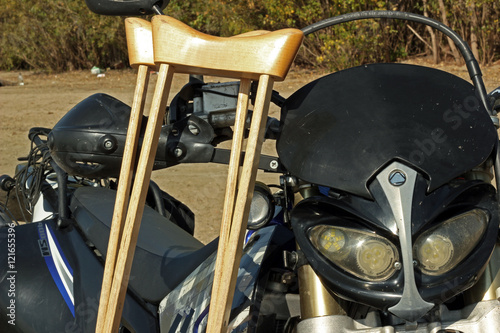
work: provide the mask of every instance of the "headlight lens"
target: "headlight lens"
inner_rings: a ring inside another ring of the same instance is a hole
[[[333,263],[355,276],[370,281],[382,281],[386,280],[393,275],[396,270],[395,264],[399,259],[399,255],[395,246],[387,239],[378,235],[366,232],[348,228],[325,225],[318,225],[310,229],[309,238],[315,247]]]
[[[267,224],[273,217],[274,211],[273,197],[269,188],[265,184],[260,182],[255,183],[254,191],[249,214],[247,226],[248,230],[256,230],[261,228]]]
[[[474,248],[478,243],[482,237],[487,227],[488,221],[488,217],[487,213],[480,209],[475,209],[466,213],[456,216],[425,232],[417,239],[414,245],[414,256],[419,262],[422,272],[428,275],[441,275],[451,270],[467,256]]]

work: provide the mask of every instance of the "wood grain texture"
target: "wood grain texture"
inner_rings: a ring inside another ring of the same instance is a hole
[[[208,326],[208,332],[223,332],[227,327],[244,237],[264,134],[273,82],[285,78],[303,38],[302,31],[294,29],[286,29],[274,32],[256,31],[229,38],[212,37],[196,31],[176,20],[165,16],[155,16],[152,25],[152,34],[154,61],[160,67],[145,134],[143,140],[122,233],[118,238],[120,245],[117,254],[102,332],[116,332],[119,326],[142,215],[170,87],[174,72],[237,78],[241,80],[233,143],[223,217]],[[140,68],[150,66],[150,50],[144,53],[136,50],[143,45],[138,41],[148,35],[148,22],[140,19],[127,19],[127,35],[133,36],[129,47],[132,51],[131,64]],[[246,146],[243,167],[240,168],[251,80],[260,80]],[[117,220],[123,221],[124,207],[117,209]],[[125,196],[122,201],[127,205]],[[126,178],[131,174],[124,173]]]
[[[147,21],[135,18],[125,19],[128,53],[132,65],[138,68],[137,78],[134,93],[120,173],[108,245],[102,283],[96,328],[96,332],[104,333],[109,302],[117,257],[124,227],[133,175],[135,171],[136,155],[145,103],[149,78],[150,65],[154,65],[151,24]]]
[[[118,185],[110,233],[109,238],[99,304],[96,332],[104,332],[104,327],[106,312],[108,308],[108,300],[110,296],[111,286],[114,274],[114,270],[128,205],[130,191],[132,182],[132,178],[135,168],[136,153],[143,114],[144,105],[147,93],[147,84],[149,76],[149,67],[144,65],[139,65],[136,85],[128,128]]]
[[[138,67],[140,65],[155,67],[153,48],[152,30],[152,26],[150,22],[143,19],[137,18],[125,18],[125,28],[126,32],[128,53],[130,65],[134,68]]]
[[[117,259],[114,276],[111,289],[104,329],[104,332],[117,332],[119,327],[121,317],[133,259],[146,198],[163,120],[173,75],[173,68],[166,64],[161,64],[159,69],[157,82],[148,119],[147,125],[143,140],[131,195]]]
[[[227,330],[228,323],[236,282],[239,265],[242,253],[244,238],[247,223],[253,194],[262,145],[264,138],[265,128],[273,85],[273,79],[267,74],[260,77],[245,153],[243,164],[237,186],[237,191],[233,200],[227,198],[226,203],[232,206],[224,207],[224,214],[233,217],[228,221],[223,221],[219,242],[209,314],[207,333],[223,332]],[[227,208],[232,211],[226,212]]]
[[[251,85],[251,81],[247,79],[242,79],[240,83],[234,128],[228,170],[228,174],[227,178],[223,212],[220,235],[229,235],[229,229],[232,219],[232,214],[236,197],[239,172],[240,166],[240,162],[243,149],[244,135],[248,109],[249,96]],[[229,239],[220,238],[218,243],[224,243]]]
[[[284,80],[303,38],[303,33],[297,29],[286,29],[265,33],[249,34],[236,37],[217,37],[204,34],[193,29],[176,19],[166,16],[156,16],[152,18],[155,62],[173,64],[176,68],[176,72],[220,76],[232,78],[245,78],[257,80],[262,73],[272,76],[276,82]]]
[[[256,31],[251,31],[240,34],[233,36],[233,38],[236,37],[247,37],[258,36],[269,33],[271,31],[263,30],[254,30]]]
[[[248,108],[249,96],[251,85],[250,79],[242,79],[240,83],[240,88],[238,96],[238,100],[230,158],[228,169],[222,219],[218,248],[218,253],[225,253],[226,246],[229,242],[231,231],[235,201],[236,199],[241,157],[243,148],[244,136]],[[222,259],[217,259],[214,274],[214,281],[220,281],[224,280],[224,265],[225,261]],[[212,289],[212,294],[219,298],[227,298],[227,293],[224,286],[218,283],[214,283]],[[212,301],[220,304],[222,300],[214,300],[212,297]],[[224,301],[220,306],[226,306]]]

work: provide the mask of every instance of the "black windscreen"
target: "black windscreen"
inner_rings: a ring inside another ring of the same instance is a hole
[[[291,173],[306,181],[334,188],[369,198],[368,181],[384,166],[395,159],[418,168],[429,180],[429,192],[478,165],[490,155],[497,142],[496,131],[486,111],[476,96],[473,85],[464,80],[451,74],[431,68],[401,64],[375,64],[357,67],[331,74],[310,83],[293,94],[285,103],[282,114],[282,130],[277,143],[277,149],[282,163]]]

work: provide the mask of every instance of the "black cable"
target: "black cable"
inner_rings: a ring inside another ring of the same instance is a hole
[[[30,134],[31,144],[31,148],[27,158],[26,164],[19,171],[15,176],[16,184],[15,188],[17,200],[24,220],[28,221],[23,211],[26,211],[32,214],[32,209],[40,197],[42,184],[47,174],[51,172],[51,169],[49,165],[51,159],[46,148],[46,144],[44,143],[40,145],[35,142],[35,136]]]
[[[417,14],[395,11],[387,11],[382,10],[378,11],[364,11],[340,15],[335,17],[329,18],[313,24],[301,29],[305,36],[322,29],[332,26],[352,21],[368,19],[394,19],[411,21],[427,25],[440,31],[453,40],[465,61],[470,77],[475,87],[479,97],[485,108],[490,115],[494,116],[497,113],[491,108],[479,65],[472,52],[468,44],[455,32],[450,28],[442,23],[433,19]]]
[[[19,225],[19,223],[11,212],[8,208],[7,205],[0,202],[0,216],[6,222],[10,224],[11,223],[12,223],[17,226]],[[10,221],[4,219],[6,218],[10,220]]]

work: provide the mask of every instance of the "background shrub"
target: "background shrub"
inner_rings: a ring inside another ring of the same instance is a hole
[[[422,14],[442,21],[460,33],[470,45],[476,56],[482,64],[488,64],[498,60],[500,41],[500,3],[496,0],[413,0],[387,1],[365,0],[173,0],[166,9],[167,14],[173,16],[199,30],[213,35],[228,36],[256,29],[274,30],[286,27],[300,28],[329,17],[360,10],[399,10]],[[98,16],[88,11],[83,0],[70,1],[56,0],[1,0],[0,13],[0,69],[29,69],[57,71],[88,68],[93,66],[108,67],[127,58],[123,18]],[[319,66],[334,70],[371,62],[390,62],[410,56],[427,56],[435,62],[444,61],[461,61],[456,50],[443,35],[414,23],[383,20],[352,22],[309,35],[296,61],[303,66]]]
[[[126,61],[127,58],[123,19],[114,17],[105,17],[91,13],[87,8],[84,1],[38,0],[3,0],[0,9],[0,69],[29,69],[55,71],[89,68],[95,65],[107,66],[120,61]]]

